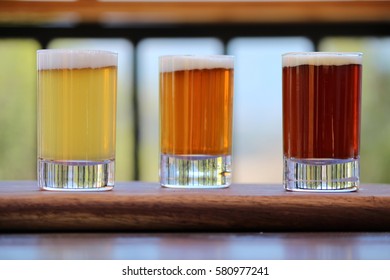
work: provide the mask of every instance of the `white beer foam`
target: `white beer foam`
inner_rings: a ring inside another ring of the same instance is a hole
[[[37,64],[38,70],[53,69],[70,69],[93,68],[98,68],[112,66],[117,66],[117,54],[112,52],[105,51],[91,50],[71,50],[52,49],[48,50],[37,50]]]
[[[212,69],[219,68],[230,69],[234,69],[234,60],[233,56],[222,55],[206,56],[200,56],[185,55],[181,56],[164,56],[160,57],[160,72],[169,72],[185,70],[191,70]]]
[[[282,56],[282,62],[283,66],[292,67],[302,65],[332,65],[336,66],[352,64],[362,64],[362,53],[347,53],[337,52],[339,53],[331,52],[312,52],[302,53],[298,52],[296,53],[287,53]]]

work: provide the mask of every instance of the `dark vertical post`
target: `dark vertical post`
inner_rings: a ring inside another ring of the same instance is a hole
[[[140,154],[140,124],[139,103],[138,72],[138,66],[139,62],[138,53],[138,45],[139,41],[129,38],[129,40],[133,42],[134,46],[133,59],[133,100],[132,98],[133,105],[134,137],[134,149],[133,153],[134,165],[134,180],[140,180],[140,167],[139,169],[140,161],[139,162]]]

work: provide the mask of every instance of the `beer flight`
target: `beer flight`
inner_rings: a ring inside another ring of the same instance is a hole
[[[100,191],[111,190],[115,183],[115,158],[117,83],[117,54],[108,51],[88,50],[51,50],[37,50],[38,88],[38,185],[42,190],[68,191]],[[332,52],[299,52],[282,54],[283,136],[283,186],[288,191],[336,192],[356,191],[359,187],[360,161],[359,157],[362,59],[362,53]],[[199,56],[195,55],[172,55],[159,57],[160,145],[160,161],[159,176],[161,186],[171,188],[226,188],[232,184],[232,136],[234,73],[234,57],[226,55]]]

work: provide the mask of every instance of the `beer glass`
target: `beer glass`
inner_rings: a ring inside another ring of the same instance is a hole
[[[112,189],[114,185],[114,171],[116,131],[116,102],[117,80],[117,53],[93,50],[37,50],[38,86],[38,184],[41,189],[50,190],[73,191],[100,191]]]
[[[160,57],[160,168],[160,182],[162,186],[181,188],[219,188],[228,187],[231,183],[232,126],[234,61],[233,56],[164,56]]]
[[[283,72],[283,140],[284,162],[284,186],[286,190],[296,191],[340,192],[355,191],[359,188],[360,165],[359,161],[361,99],[362,53],[341,53],[305,52],[303,53],[287,53],[282,56]]]

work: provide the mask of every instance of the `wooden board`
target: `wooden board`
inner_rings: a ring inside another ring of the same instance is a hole
[[[236,184],[227,189],[187,190],[161,188],[157,183],[134,182],[118,183],[112,192],[62,192],[42,191],[37,188],[36,182],[30,181],[0,182],[0,232],[21,232],[32,231],[36,232],[59,231],[232,231],[236,232],[243,231],[390,231],[390,185],[363,185],[358,193],[296,193],[284,191],[281,185]]]

